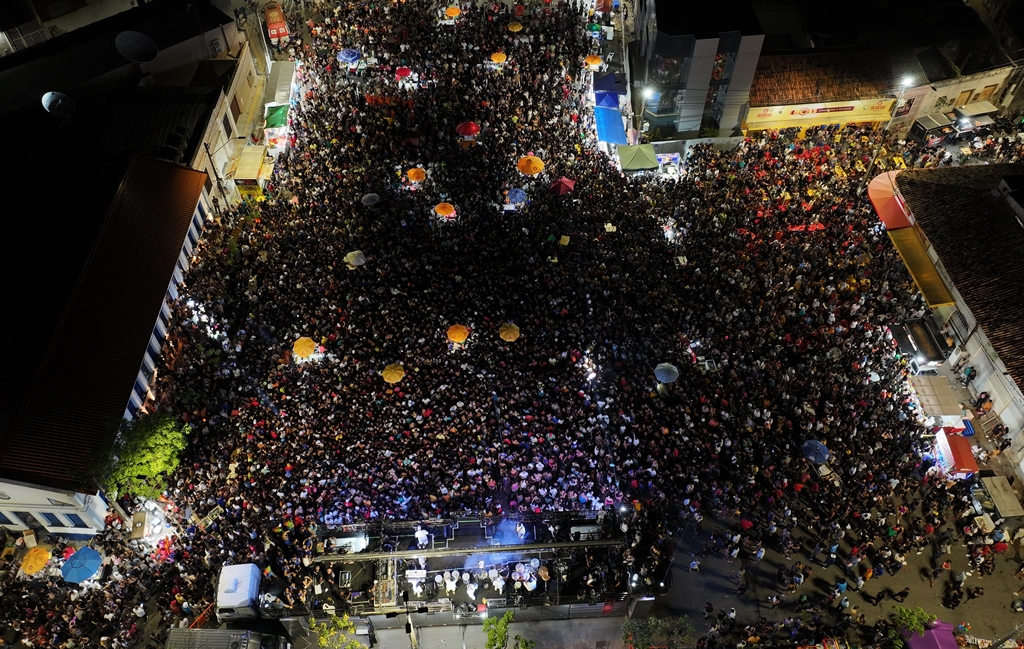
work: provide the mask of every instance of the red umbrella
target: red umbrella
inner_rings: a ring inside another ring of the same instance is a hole
[[[573,191],[575,185],[575,181],[563,176],[551,183],[550,190],[560,195],[563,195],[572,191]]]
[[[395,73],[397,78],[401,79],[409,76],[413,73],[409,67],[398,67]]]
[[[456,131],[459,135],[466,136],[473,136],[479,133],[480,129],[479,125],[472,121],[469,121],[458,124],[456,127]]]

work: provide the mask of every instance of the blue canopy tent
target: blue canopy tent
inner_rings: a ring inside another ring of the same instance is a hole
[[[625,129],[623,124],[621,111],[616,109],[600,107],[595,107],[595,117],[598,140],[602,142],[606,142],[621,145],[627,144]]]
[[[617,109],[619,108],[619,97],[618,93],[598,91],[595,92],[596,106],[601,107]]]
[[[613,72],[594,75],[593,86],[595,92],[611,92],[617,94],[627,94],[627,85],[625,79],[618,74]]]

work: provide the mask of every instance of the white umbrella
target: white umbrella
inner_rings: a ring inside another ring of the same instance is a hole
[[[679,371],[677,367],[669,363],[661,363],[655,367],[655,375],[658,381],[662,383],[673,383],[679,378]]]

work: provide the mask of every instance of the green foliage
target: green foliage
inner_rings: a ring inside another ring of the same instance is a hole
[[[352,637],[355,633],[355,624],[350,620],[349,615],[345,614],[339,617],[333,615],[328,622],[319,622],[314,618],[310,618],[310,631],[316,637],[318,645],[321,649],[365,649],[365,645]]]
[[[484,620],[483,625],[483,630],[487,637],[485,649],[506,649],[508,641],[508,627],[514,618],[514,611],[509,610],[502,617],[498,618],[489,617]]]
[[[535,649],[536,641],[524,638],[517,634],[514,638],[514,649]]]
[[[631,618],[623,625],[621,638],[623,643],[637,649],[649,649],[654,645],[663,645],[671,649],[689,646],[692,642],[695,631],[687,616],[680,617],[667,617]]]
[[[155,499],[165,490],[168,478],[179,465],[181,452],[186,446],[187,425],[180,424],[168,415],[157,413],[151,413],[124,423],[114,441],[110,452],[105,456],[106,466],[99,471],[97,476],[108,490]]]
[[[890,615],[894,625],[889,631],[888,635],[893,644],[893,649],[903,649],[906,645],[902,632],[904,630],[916,633],[920,636],[923,636],[929,625],[936,620],[936,616],[928,613],[919,607],[913,609],[896,605]]]

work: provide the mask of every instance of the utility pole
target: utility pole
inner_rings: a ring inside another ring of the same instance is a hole
[[[992,649],[998,649],[1007,641],[1012,639],[1024,630],[1024,622],[1014,627],[1012,630],[1002,637],[993,641],[991,645]]]

